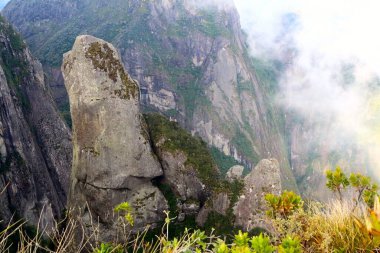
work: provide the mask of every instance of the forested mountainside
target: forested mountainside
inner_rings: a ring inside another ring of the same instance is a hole
[[[17,218],[22,217],[28,219],[31,223],[36,224],[40,217],[43,213],[42,225],[50,224],[60,216],[66,204],[71,157],[71,135],[69,129],[61,118],[59,113],[44,81],[44,75],[41,64],[33,58],[22,39],[4,19],[0,16],[0,164],[0,185],[1,191],[0,220],[9,221],[11,217]]]
[[[48,82],[63,113],[67,113],[68,102],[59,68],[62,61],[62,54],[70,49],[76,36],[80,34],[90,34],[111,42],[119,49],[123,62],[131,76],[140,82],[141,90],[141,103],[146,111],[158,111],[176,120],[187,129],[200,136],[210,145],[215,147],[214,152],[219,155],[218,150],[234,158],[250,168],[258,163],[260,159],[273,157],[279,160],[282,180],[286,188],[296,189],[294,177],[291,172],[285,130],[284,116],[272,103],[271,96],[276,88],[276,73],[281,70],[281,64],[266,63],[249,57],[244,35],[241,30],[237,10],[230,4],[209,8],[199,8],[188,1],[158,1],[86,0],[82,1],[66,0],[12,0],[2,12],[12,22],[26,39],[32,51],[43,64],[48,76]]]

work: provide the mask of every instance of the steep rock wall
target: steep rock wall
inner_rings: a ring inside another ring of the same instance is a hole
[[[41,64],[32,57],[24,42],[11,26],[0,17],[0,44],[1,48],[0,69],[0,174],[0,189],[2,190],[0,212],[1,219],[8,222],[14,213],[17,218],[24,218],[31,224],[36,225],[42,212],[42,225],[52,224],[54,218],[59,218],[65,206],[69,180],[69,174],[71,159],[71,136],[69,130],[61,118],[50,95],[49,91],[44,82],[44,77]]]
[[[160,191],[152,185],[151,180],[163,174],[160,164],[151,149],[148,133],[142,116],[139,110],[139,86],[125,71],[116,50],[111,44],[91,36],[79,36],[76,40],[72,50],[65,54],[62,69],[69,96],[73,126],[73,163],[68,208],[72,209],[79,215],[81,220],[89,226],[94,221],[100,220],[101,239],[106,241],[116,237],[118,221],[113,209],[119,204],[128,201],[132,206],[135,220],[134,231],[143,228],[149,224],[153,225],[163,219],[164,215],[163,211],[167,208],[166,200]]]

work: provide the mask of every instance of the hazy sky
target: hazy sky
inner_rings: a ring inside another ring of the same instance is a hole
[[[5,6],[8,1],[9,3],[9,0],[0,0],[0,9],[1,9]]]
[[[376,0],[238,0],[234,0],[239,10],[243,28],[249,36],[252,55],[269,59],[284,56],[284,50],[290,47],[294,49],[296,53],[292,64],[282,76],[280,82],[282,90],[278,97],[278,103],[296,111],[307,118],[312,122],[320,125],[327,124],[329,131],[320,138],[337,138],[330,141],[339,143],[342,136],[357,144],[361,149],[367,149],[375,166],[380,167],[380,90],[378,77],[380,73],[380,36],[378,32],[380,21],[380,16],[377,12],[380,8],[380,1]],[[293,17],[292,29],[284,30],[285,17]],[[380,179],[380,171],[376,170],[377,174]]]

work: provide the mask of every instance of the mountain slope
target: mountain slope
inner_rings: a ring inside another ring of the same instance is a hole
[[[41,64],[33,58],[22,39],[4,19],[0,16],[0,143],[0,189],[4,190],[1,195],[0,220],[8,221],[14,213],[18,217],[25,218],[32,224],[37,224],[42,211],[44,215],[43,224],[53,222],[53,218],[59,216],[64,208],[66,201],[66,195],[68,187],[68,173],[71,161],[71,136],[69,130],[61,118],[44,83],[44,77]]]
[[[256,164],[262,158],[273,157],[280,161],[285,188],[296,188],[288,159],[288,153],[282,132],[284,127],[281,114],[271,105],[269,94],[271,89],[270,80],[259,79],[258,73],[265,73],[272,70],[263,65],[259,65],[248,56],[236,9],[230,5],[199,9],[189,1],[174,0],[143,1],[131,0],[127,1],[117,0],[104,1],[98,0],[89,1],[65,0],[12,0],[2,12],[18,28],[30,45],[32,50],[43,63],[50,76],[50,83],[61,109],[67,108],[67,98],[64,91],[59,67],[64,52],[68,51],[76,36],[84,33],[93,35],[111,42],[119,49],[123,62],[131,76],[140,82],[141,90],[141,102],[147,111],[158,111],[177,120],[180,124],[203,138],[206,142],[250,167]]]

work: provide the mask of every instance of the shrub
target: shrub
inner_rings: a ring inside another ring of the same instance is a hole
[[[279,253],[301,253],[302,251],[301,244],[300,246],[300,242],[298,239],[290,238],[292,237],[287,237],[285,238],[284,238],[280,246],[279,247]]]
[[[329,170],[326,171],[327,181],[326,186],[334,192],[337,193],[340,200],[341,201],[343,201],[342,190],[343,190],[349,185],[349,181],[347,177],[343,172],[340,167],[337,167],[335,171]]]
[[[268,216],[276,218],[278,216],[286,218],[296,210],[302,207],[303,206],[303,202],[300,196],[291,191],[285,191],[279,196],[277,196],[273,194],[267,194],[265,197],[266,202],[270,209],[267,212]]]

